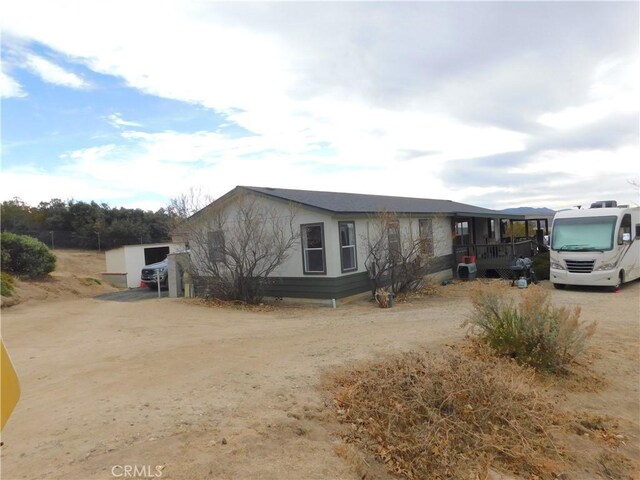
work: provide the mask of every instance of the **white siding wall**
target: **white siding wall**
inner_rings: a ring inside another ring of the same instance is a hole
[[[144,251],[142,246],[125,246],[125,259],[127,267],[127,284],[129,288],[135,288],[140,286],[141,278],[141,270],[144,266]]]
[[[106,263],[106,273],[126,273],[126,265],[124,251],[124,247],[119,248],[106,251],[105,255]]]
[[[295,224],[295,231],[299,234],[301,225],[306,224],[323,223],[324,231],[324,243],[326,267],[326,277],[336,277],[366,271],[365,262],[367,256],[366,247],[366,239],[373,222],[369,216],[360,214],[351,216],[342,214],[334,215],[315,209],[299,207],[296,212]],[[400,218],[401,235],[411,231],[414,238],[418,237],[420,218],[431,218],[433,227],[434,252],[437,257],[452,254],[452,245],[450,217],[437,216],[417,216]],[[341,273],[341,251],[339,239],[339,221],[354,221],[356,234],[357,270]],[[290,252],[288,259],[273,272],[272,276],[285,277],[311,277],[319,275],[304,274],[303,267],[303,259],[300,240]],[[258,195],[260,202],[265,205],[278,211],[283,219],[290,215],[290,207],[286,202]],[[237,200],[232,198],[224,208],[224,212],[228,219],[233,219],[238,209]],[[193,262],[202,256],[201,250],[204,246],[191,241],[192,257]],[[207,219],[201,221],[200,232],[215,229]],[[198,238],[207,238],[201,232]],[[250,192],[246,195],[255,195]]]

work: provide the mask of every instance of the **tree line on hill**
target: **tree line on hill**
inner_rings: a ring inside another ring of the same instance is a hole
[[[93,201],[89,203],[81,201],[53,199],[48,202],[41,202],[35,207],[29,205],[18,198],[2,202],[0,206],[0,227],[2,232],[9,232],[33,237],[53,248],[74,248],[104,250],[115,248],[123,245],[162,242],[170,240],[171,231],[175,223],[176,215],[170,210],[162,208],[155,212],[126,208],[111,208],[106,203],[99,204]]]

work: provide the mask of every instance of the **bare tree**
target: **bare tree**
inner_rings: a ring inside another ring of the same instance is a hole
[[[237,300],[249,303],[257,303],[262,299],[267,278],[275,269],[286,261],[299,238],[299,233],[294,225],[296,214],[293,204],[283,211],[260,201],[257,196],[239,193],[236,198],[219,207],[210,206],[195,214],[180,227],[181,233],[189,241],[191,256],[191,273],[203,280],[206,288],[206,295],[229,300]]]
[[[398,216],[393,213],[384,211],[370,218],[368,232],[364,239],[366,246],[366,254],[365,265],[370,275],[372,292],[374,298],[378,289],[389,286],[394,294],[420,289],[429,264],[434,257],[433,233],[427,231],[415,233],[412,228],[414,223],[412,219],[408,219],[408,225],[402,228]],[[431,229],[433,219],[424,219],[424,229]]]
[[[213,202],[214,199],[209,195],[205,195],[202,191],[201,187],[190,187],[188,191],[170,200],[170,203],[167,209],[169,213],[174,215],[181,220],[185,220],[202,209],[207,205]]]

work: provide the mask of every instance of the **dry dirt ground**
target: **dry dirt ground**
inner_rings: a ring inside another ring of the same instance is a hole
[[[2,307],[13,306],[20,303],[39,301],[46,301],[93,296],[98,294],[117,291],[117,289],[101,281],[101,272],[105,271],[106,266],[105,255],[101,253],[81,250],[54,250],[57,257],[56,270],[45,279],[41,281],[25,281],[15,280],[16,291],[12,297],[2,297]]]
[[[124,478],[125,466],[136,466],[139,478],[202,479],[357,479],[349,464],[336,454],[341,444],[327,418],[332,415],[319,386],[322,371],[353,361],[416,348],[438,349],[465,336],[459,325],[469,310],[466,283],[441,287],[437,296],[413,300],[383,311],[362,300],[334,309],[323,307],[282,307],[267,311],[213,308],[168,298],[123,302],[84,298],[32,301],[2,310],[2,335],[21,378],[22,398],[2,434],[1,479],[99,479]],[[607,381],[596,392],[569,391],[565,402],[576,409],[618,417],[627,457],[640,459],[640,282],[633,282],[616,294],[593,290],[551,291],[555,304],[582,305],[584,319],[599,321],[590,366]]]

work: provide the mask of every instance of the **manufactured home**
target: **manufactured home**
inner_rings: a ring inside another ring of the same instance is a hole
[[[458,264],[471,258],[477,263],[479,272],[506,270],[510,272],[509,267],[515,256],[532,256],[535,252],[535,240],[507,238],[505,234],[509,222],[526,220],[523,215],[508,215],[498,211],[446,200],[258,187],[238,186],[188,219],[191,230],[201,233],[190,236],[184,231],[174,238],[188,242],[192,261],[198,263],[198,252],[210,252],[212,246],[228,241],[228,234],[222,227],[212,225],[210,220],[215,212],[222,212],[230,219],[238,209],[238,202],[249,197],[277,213],[277,217],[290,219],[299,238],[286,259],[270,275],[265,290],[266,296],[319,299],[339,299],[371,290],[371,282],[365,262],[368,254],[367,249],[381,214],[392,215],[392,220],[386,224],[385,241],[390,249],[401,248],[406,236],[423,239],[430,260],[424,272],[438,279],[452,278]]]

